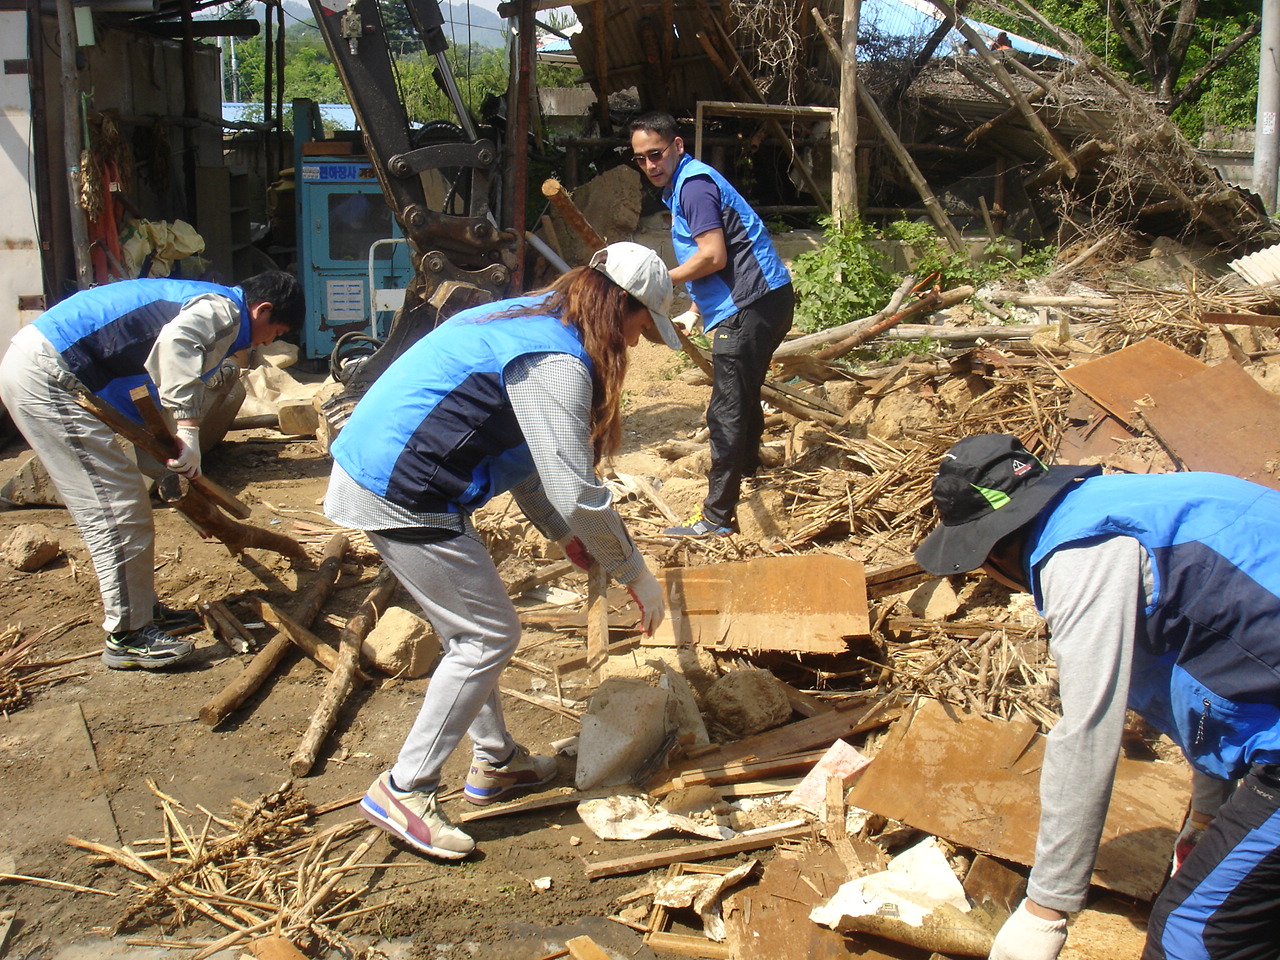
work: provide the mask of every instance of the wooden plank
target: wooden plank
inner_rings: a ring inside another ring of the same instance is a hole
[[[889,733],[874,760],[849,793],[849,803],[905,823],[974,850],[1026,865],[1033,861],[1039,820],[1039,771],[1043,761],[1044,739],[1030,725],[975,717],[953,718],[938,701],[927,701],[911,716],[900,721]],[[1145,901],[1154,898],[1166,878],[1174,841],[1189,798],[1189,775],[1185,764],[1138,762],[1121,757],[1093,877],[1093,883]]]
[[[865,700],[857,700],[847,705],[842,703],[834,710],[706,751],[677,762],[660,772],[650,784],[650,791],[671,789],[674,778],[715,767],[724,768],[736,762],[766,762],[829,746],[837,739],[846,739],[888,721],[901,708],[882,699],[868,705]]]
[[[704,646],[716,649],[749,651],[776,650],[798,653],[845,653],[847,648],[846,638],[868,636],[870,628],[862,563],[858,560],[830,555],[812,555],[764,558],[692,568],[674,568],[660,571],[668,606],[667,617],[645,644],[659,646]]]
[[[719,858],[771,846],[783,840],[804,838],[811,835],[814,829],[807,825],[775,828],[754,833],[740,835],[732,839],[679,847],[657,852],[618,859],[588,863],[585,868],[585,876],[589,879],[647,870],[679,862]]]
[[[847,874],[847,867],[832,849],[817,846],[798,855],[779,855],[765,865],[759,884],[733,893],[725,900],[726,942],[739,960],[778,960],[782,958],[805,958],[809,960],[842,960],[855,957],[861,960],[900,960],[905,957],[925,958],[928,952],[903,948],[911,952],[882,953],[896,948],[890,941],[868,936],[846,935],[810,921],[810,911],[833,896]],[[884,858],[869,844],[857,852],[869,873],[883,868]]]
[[[1276,464],[1280,461],[1280,399],[1263,388],[1236,363],[1228,361],[1203,370],[1174,384],[1157,386],[1150,392],[1151,405],[1143,408],[1142,417],[1159,439],[1188,469],[1224,473],[1280,490]]]
[[[603,567],[593,560],[588,569],[588,592],[586,605],[588,678],[593,685],[601,682],[601,671],[608,658],[609,630],[608,576]]]
[[[580,936],[566,940],[565,945],[573,960],[611,960],[610,955],[605,951],[588,936]]]
[[[1063,371],[1061,377],[1111,414],[1130,426],[1139,426],[1136,409],[1155,389],[1175,383],[1206,369],[1205,364],[1158,340],[1146,339],[1116,352]]]

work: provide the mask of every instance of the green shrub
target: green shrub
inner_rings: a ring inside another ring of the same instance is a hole
[[[854,219],[837,226],[826,218],[823,246],[797,257],[791,266],[797,296],[796,327],[809,334],[874,314],[885,305],[904,278],[891,270],[887,255],[873,245],[877,241],[897,242],[910,247],[914,260],[911,273],[919,279],[949,289],[966,283],[978,287],[1009,276],[1025,279],[1042,275],[1051,269],[1057,251],[1050,247],[1028,251],[1016,258],[1014,245],[998,240],[986,245],[983,258],[973,262],[966,254],[952,251],[931,224],[902,220],[887,225],[878,236],[863,222]]]

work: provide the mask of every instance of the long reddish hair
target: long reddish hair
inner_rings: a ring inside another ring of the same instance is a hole
[[[621,441],[621,394],[628,363],[628,350],[622,325],[629,312],[643,308],[639,301],[595,268],[583,266],[575,268],[561,275],[548,285],[524,296],[545,298],[535,305],[517,307],[493,315],[493,318],[551,314],[580,332],[585,350],[592,362],[592,399],[591,440],[596,464],[617,452]]]

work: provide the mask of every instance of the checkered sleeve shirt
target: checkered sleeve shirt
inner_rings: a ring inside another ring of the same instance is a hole
[[[549,539],[560,540],[570,536],[578,536],[597,561],[619,582],[630,583],[644,572],[644,559],[612,505],[612,496],[596,475],[590,437],[592,383],[585,363],[562,352],[526,355],[510,362],[505,372],[506,391],[531,452],[536,472],[512,489],[512,494],[528,518]]]

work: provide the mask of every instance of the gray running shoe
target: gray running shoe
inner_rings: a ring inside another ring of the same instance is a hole
[[[161,669],[178,663],[190,656],[194,650],[194,645],[191,641],[174,637],[158,629],[154,624],[149,623],[135,630],[112,633],[107,635],[102,661],[109,669]]]

